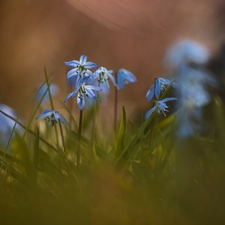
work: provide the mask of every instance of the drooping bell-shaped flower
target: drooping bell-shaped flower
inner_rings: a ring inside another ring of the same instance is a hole
[[[77,96],[77,102],[78,106],[80,109],[81,110],[84,108],[85,104],[85,99],[88,98],[93,99],[97,101],[98,100],[96,96],[96,91],[102,91],[102,89],[103,88],[88,84],[92,82],[92,81],[87,78],[85,79],[84,79],[82,84],[78,87],[77,86],[76,90],[67,95],[67,96],[64,101],[65,103],[70,97],[75,98],[73,97]]]
[[[69,126],[69,124],[65,118],[58,112],[53,110],[47,109],[48,110],[44,110],[36,119],[37,120],[41,119],[45,119],[48,123],[48,125],[54,126],[56,123],[61,122],[59,123],[64,124],[68,126]]]
[[[159,114],[163,113],[164,116],[166,116],[165,112],[168,112],[168,105],[167,107],[166,102],[171,101],[177,100],[177,98],[169,97],[170,98],[166,98],[155,102],[155,106],[151,109],[145,114],[145,119],[146,119],[155,111],[159,112],[157,113]]]
[[[125,88],[125,85],[129,83],[133,83],[137,82],[137,78],[129,71],[125,69],[121,68],[123,69],[119,69],[117,72],[117,83],[120,89],[121,88]]]

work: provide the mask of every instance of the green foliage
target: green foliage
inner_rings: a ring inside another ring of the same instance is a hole
[[[192,138],[180,139],[176,136],[177,111],[165,118],[153,113],[140,127],[136,127],[129,122],[126,115],[125,107],[122,108],[122,117],[120,121],[118,133],[111,133],[110,129],[103,134],[98,129],[99,121],[93,122],[92,113],[97,109],[92,109],[84,115],[85,121],[83,125],[84,130],[79,141],[77,123],[78,117],[71,118],[75,126],[63,127],[66,149],[64,153],[59,132],[51,136],[48,132],[56,132],[49,127],[44,130],[40,131],[33,120],[40,105],[39,103],[26,127],[26,131],[22,137],[18,133],[14,136],[10,153],[0,148],[0,184],[1,220],[2,224],[213,224],[221,224],[225,222],[224,212],[225,200],[224,190],[225,184],[225,168],[224,164],[225,156],[225,143],[224,139],[225,131],[225,107],[219,99],[215,98],[211,117],[214,118],[210,131]],[[80,140],[81,162],[78,168],[76,161],[78,144]],[[93,131],[89,130],[91,124],[95,125]],[[164,95],[168,95],[169,86]]]

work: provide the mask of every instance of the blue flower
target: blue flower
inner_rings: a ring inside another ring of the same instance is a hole
[[[166,102],[170,101],[177,100],[177,98],[169,97],[170,98],[161,99],[163,100],[156,101],[155,106],[151,109],[145,114],[145,119],[146,119],[155,111],[157,111],[159,115],[160,113],[161,115],[161,111],[165,117],[166,116],[165,112],[168,112],[167,108],[169,107],[166,104]]]
[[[65,62],[65,65],[72,67],[75,67],[67,73],[67,77],[68,79],[75,75],[76,79],[76,87],[78,87],[79,86],[82,79],[89,76],[94,79],[94,75],[93,74],[89,69],[96,68],[98,67],[95,63],[91,62],[87,62],[87,56],[83,55],[81,55],[79,61],[75,60],[73,60],[69,62]]]
[[[0,143],[2,147],[6,147],[8,140],[15,124],[15,121],[11,119],[2,113],[0,111]],[[7,114],[15,119],[18,117],[15,112],[12,108],[6,105],[2,104],[0,104],[0,110]],[[19,124],[16,124],[15,129],[16,132],[21,133],[23,129]]]
[[[177,95],[179,95],[179,99],[181,100],[183,106],[189,108],[191,104],[192,105],[195,105],[201,107],[205,105],[211,101],[211,94],[207,91],[207,86],[212,86],[216,87],[219,83],[206,71],[194,68],[186,64],[181,64],[178,68],[176,76],[176,80],[180,88],[178,89],[177,90]]]
[[[68,86],[73,87],[75,87],[76,83],[76,76],[72,76],[69,78],[67,78],[67,82]]]
[[[194,136],[196,134],[196,130],[199,134],[199,131],[201,131],[203,126],[202,125],[202,109],[197,107],[194,107],[192,112],[187,113],[184,108],[181,108],[177,115],[178,125],[176,133],[178,137],[182,138]]]
[[[137,81],[137,79],[132,73],[125,69],[119,69],[117,72],[117,83],[120,88],[125,88],[125,84],[129,83],[133,83]]]
[[[177,118],[178,122],[178,126],[177,131],[178,136],[183,138],[195,135],[195,131],[200,132],[203,127],[202,114],[202,110],[204,106],[208,104],[212,100],[212,96],[208,90],[207,86],[211,86],[217,87],[218,83],[209,73],[205,70],[194,68],[189,65],[185,64],[181,64],[177,69],[176,80],[179,86],[179,89],[177,89],[176,95],[179,99],[178,104],[180,108],[180,111]]]
[[[69,126],[69,124],[65,118],[60,114],[59,113],[59,112],[52,110],[47,109],[49,110],[45,110],[35,119],[38,120],[44,118],[48,123],[48,125],[50,125],[54,126],[55,124],[56,123],[60,121],[61,124],[65,124],[65,125]]]
[[[37,103],[40,102],[40,101],[43,96],[45,94],[45,97],[43,98],[42,103],[42,104],[46,103],[49,99],[49,95],[48,90],[47,92],[46,92],[47,89],[48,87],[48,85],[45,83],[41,88],[40,87],[42,85],[38,85],[38,90],[39,88],[41,89],[38,92],[36,96],[36,99]],[[57,95],[59,91],[59,87],[57,85],[53,84],[52,83],[49,87],[50,89],[51,96],[55,96]],[[45,91],[46,93],[46,95],[45,93]]]
[[[204,46],[199,43],[192,40],[185,39],[183,40],[177,41],[176,43],[169,47],[169,48],[166,54],[165,61],[165,65],[169,67],[177,67],[181,64],[186,63],[193,62],[197,64],[205,64],[208,60],[210,55],[208,49]]]
[[[101,67],[97,69],[94,74],[95,75],[98,82],[98,86],[103,88],[103,90],[108,90],[110,89],[109,82],[108,83],[109,77],[113,83],[116,87],[118,87],[116,83],[115,79],[112,74],[113,72],[113,70],[107,70],[106,68],[102,67]]]
[[[160,95],[160,93],[162,93],[166,90],[166,86],[170,85],[171,81],[174,88],[178,88],[178,84],[174,82],[164,78],[155,78],[155,84],[152,85],[148,90],[146,94],[146,97],[148,101],[151,101],[152,97],[153,99],[154,93],[157,100],[158,99]]]
[[[89,82],[81,84],[75,91],[74,91],[67,95],[67,96],[64,101],[65,103],[70,97],[74,98],[77,94],[77,102],[78,106],[80,109],[81,110],[84,108],[85,104],[85,99],[86,97],[91,99],[98,100],[96,96],[95,91],[102,91],[102,88],[87,84]]]

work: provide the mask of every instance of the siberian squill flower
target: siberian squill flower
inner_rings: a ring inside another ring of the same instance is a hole
[[[13,129],[14,125],[15,126],[15,130],[16,132],[21,133],[23,129],[19,124],[16,124],[16,127],[15,125],[15,121],[11,119],[2,113],[0,111],[0,144],[2,147],[6,147],[7,144],[10,136]],[[2,104],[0,104],[0,110],[7,114],[15,119],[17,119],[17,116],[14,110],[10,107],[6,105]]]
[[[155,102],[155,106],[151,109],[145,114],[145,119],[146,119],[155,111],[159,112],[157,113],[159,114],[163,113],[164,116],[166,116],[165,112],[168,112],[168,105],[167,107],[166,102],[171,101],[177,100],[177,98],[170,97],[168,98],[164,98],[166,99],[159,100]]]
[[[88,98],[93,99],[97,101],[98,100],[96,96],[95,91],[102,91],[102,89],[101,87],[93,86],[95,85],[91,85],[88,83],[90,82],[85,82],[86,80],[88,81],[88,78],[83,80],[83,82],[80,86],[76,88],[76,90],[67,95],[67,96],[64,101],[65,103],[70,97],[74,98],[77,94],[77,102],[78,106],[80,109],[81,110],[84,108],[85,104],[85,98]]]
[[[94,73],[95,76],[98,83],[98,86],[102,88],[102,89],[107,91],[108,90],[110,89],[109,82],[109,78],[110,78],[113,84],[117,87],[118,87],[115,80],[114,76],[112,75],[113,71],[114,70],[108,70],[104,67],[99,67]]]
[[[175,88],[179,88],[178,87],[177,83],[164,78],[155,78],[155,82],[148,90],[146,94],[147,101],[151,101],[154,95],[155,95],[156,99],[158,99],[161,94],[165,91],[167,86],[172,82],[172,86]]]
[[[42,104],[46,103],[49,99],[49,92],[46,90],[48,89],[48,85],[46,83],[40,88],[41,85],[38,85],[39,92],[38,90],[36,97],[36,101],[37,103],[40,102],[40,101],[42,98],[44,94],[46,95],[45,96],[42,101]],[[50,90],[51,96],[55,96],[57,95],[59,91],[59,87],[55,84],[50,84],[49,88]],[[46,92],[46,94],[44,93]]]
[[[54,126],[56,123],[61,122],[59,123],[64,124],[68,126],[69,126],[69,124],[65,118],[58,112],[53,110],[47,109],[49,110],[45,110],[35,119],[38,120],[44,118],[48,123],[48,125]]]
[[[137,79],[131,72],[127,70],[122,68],[123,69],[119,69],[117,72],[117,83],[120,89],[121,88],[125,88],[125,84],[132,83],[136,82],[137,80]]]
[[[75,75],[76,79],[76,87],[79,86],[82,81],[83,78],[90,77],[94,79],[94,75],[93,74],[89,69],[96,68],[98,67],[95,63],[91,62],[87,62],[87,56],[85,55],[81,55],[79,61],[77,60],[73,60],[69,62],[65,62],[65,65],[72,67],[74,67],[67,73],[67,77],[68,79]]]
[[[71,76],[71,77],[66,79],[67,81],[67,85],[70,87],[75,87],[76,85],[76,76]]]
[[[199,43],[192,40],[185,39],[176,42],[168,48],[164,62],[165,66],[172,68],[176,68],[180,65],[186,63],[195,63],[201,65],[206,63],[209,59],[210,54],[209,53],[208,49],[203,45]]]

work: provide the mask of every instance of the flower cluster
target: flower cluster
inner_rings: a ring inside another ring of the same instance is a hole
[[[164,116],[166,116],[165,112],[168,112],[168,107],[165,102],[177,100],[177,98],[170,97],[168,98],[162,99],[160,100],[161,97],[167,88],[171,83],[174,88],[178,88],[178,84],[175,82],[168,80],[170,79],[163,78],[159,77],[161,78],[155,78],[155,82],[154,83],[148,90],[146,94],[147,101],[149,102],[155,97],[156,99],[154,107],[148,111],[145,115],[145,119],[146,119],[155,111],[159,112],[157,113],[159,114],[163,113]]]
[[[136,77],[130,72],[124,69],[119,69],[117,73],[117,79],[114,78],[113,74],[113,70],[109,70],[104,67],[99,67],[93,62],[87,62],[87,55],[81,55],[79,60],[73,60],[69,62],[65,62],[65,65],[69,66],[69,70],[67,76],[68,85],[76,89],[67,95],[64,101],[65,102],[71,97],[77,99],[77,104],[80,110],[84,110],[83,109],[88,102],[89,104],[89,99],[97,101],[97,92],[107,93],[110,88],[109,82],[109,78],[117,89],[124,88],[126,83],[133,83],[137,81]],[[59,120],[64,124],[68,125],[68,123],[62,115],[55,111],[51,110],[45,110],[35,119],[45,118],[48,122],[48,124],[54,126]],[[40,100],[46,92],[48,86],[44,85],[38,92],[37,99]],[[53,95],[57,94],[59,88],[55,85],[51,85],[50,90]],[[94,73],[91,69],[96,69],[97,69]]]
[[[173,68],[177,69],[181,64],[194,63],[200,65],[204,65],[209,59],[210,54],[209,53],[208,49],[203,45],[195,41],[187,39],[183,39],[185,40],[180,40],[171,45],[168,49],[165,57],[164,64],[167,68]]]
[[[133,83],[137,81],[136,77],[130,72],[124,69],[118,70],[117,75],[117,81],[113,75],[113,70],[109,70],[104,67],[99,67],[95,63],[91,62],[87,62],[87,56],[82,55],[79,60],[73,60],[69,62],[65,62],[66,65],[73,68],[67,73],[67,79],[69,80],[68,84],[75,83],[75,90],[67,95],[64,102],[66,102],[70,97],[75,98],[73,97],[77,96],[77,105],[81,111],[85,106],[86,98],[98,101],[97,100],[96,92],[102,92],[107,93],[110,88],[109,82],[109,78],[117,89],[125,87],[125,83],[129,83],[129,82]],[[94,69],[97,68],[96,72],[92,72],[91,69]]]
[[[203,107],[209,103],[212,99],[211,95],[207,88],[207,85],[216,85],[216,81],[208,72],[194,68],[186,64],[182,64],[177,70],[176,79],[180,87],[176,94],[179,98],[180,111],[178,115],[179,125],[177,133],[180,137],[184,137],[193,136],[196,131],[200,132],[202,128],[201,123],[202,125],[202,119]]]
[[[195,135],[196,131],[200,132],[202,128],[202,111],[204,106],[210,102],[212,98],[207,86],[217,86],[217,82],[205,68],[204,66],[207,62],[209,58],[209,53],[206,47],[196,42],[188,40],[184,40],[177,43],[171,46],[168,51],[166,55],[166,62],[168,66],[175,68],[175,79],[178,85],[179,85],[179,89],[176,89],[176,95],[180,101],[177,102],[180,108],[178,115],[178,126],[177,133],[179,137],[187,137]]]
[[[98,74],[94,73],[90,70],[98,67],[95,63],[91,62],[87,62],[87,56],[81,54],[79,62],[78,60],[73,60],[69,62],[65,62],[65,65],[72,67],[72,68],[67,74],[67,79],[75,79],[75,90],[67,95],[64,102],[66,102],[70,97],[75,98],[73,97],[77,96],[77,104],[81,111],[84,108],[85,104],[85,98],[89,98],[92,99],[97,100],[96,93],[96,91],[102,91],[102,87],[93,85],[92,84],[96,79],[98,76]],[[104,72],[108,71],[106,70],[106,68]]]

